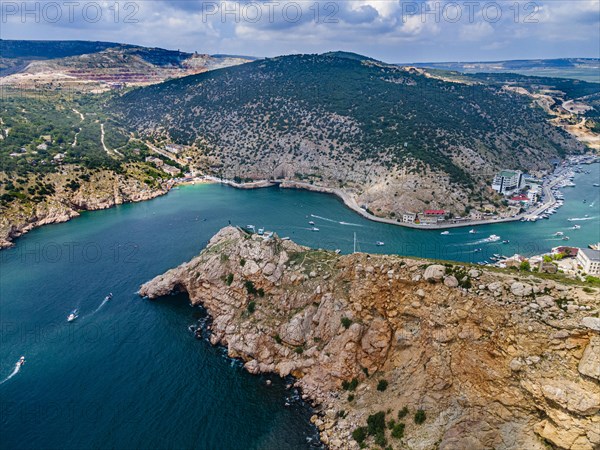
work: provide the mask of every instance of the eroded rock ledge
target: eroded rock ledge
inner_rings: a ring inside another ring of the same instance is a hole
[[[201,255],[141,286],[140,295],[154,298],[178,291],[187,292],[193,304],[203,304],[213,318],[211,343],[227,345],[230,356],[243,358],[250,373],[275,372],[283,376],[293,373],[305,396],[320,406],[319,414],[313,418],[321,432],[322,440],[332,448],[359,448],[350,433],[365,424],[369,414],[386,411],[386,419],[405,422],[404,438],[398,439],[386,432],[387,444],[395,448],[428,449],[545,449],[547,445],[568,449],[591,449],[600,447],[600,372],[599,295],[576,287],[570,287],[552,281],[455,265],[436,265],[428,261],[390,256],[359,254],[341,256],[328,251],[312,250],[278,238],[266,240],[229,226],[215,235]],[[419,408],[426,412],[426,422],[417,426],[412,417]],[[381,379],[390,383],[384,393],[375,388]],[[343,389],[355,378],[359,385],[350,393]],[[410,413],[400,420],[397,412],[406,406]]]

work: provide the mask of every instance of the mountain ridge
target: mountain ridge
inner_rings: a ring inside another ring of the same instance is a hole
[[[110,104],[120,119],[145,136],[197,146],[207,161],[207,169],[215,174],[222,172],[230,178],[243,174],[251,179],[282,178],[309,179],[331,186],[363,190],[365,203],[376,203],[367,199],[382,190],[393,197],[395,191],[385,188],[385,183],[399,185],[410,179],[410,185],[418,173],[435,178],[449,178],[450,191],[441,188],[432,198],[423,195],[418,202],[375,206],[388,214],[398,214],[409,208],[425,207],[426,202],[456,210],[465,197],[448,198],[462,189],[469,190],[469,196],[485,187],[496,170],[505,166],[530,170],[549,170],[550,160],[572,151],[582,151],[582,146],[560,130],[546,124],[549,115],[531,105],[531,99],[505,89],[503,85],[473,78],[463,83],[434,77],[416,68],[400,68],[357,55],[329,54],[292,55],[260,60],[236,67],[195,75],[126,93]],[[159,110],[151,100],[157,98],[164,100]],[[481,201],[489,202],[493,194],[487,191]],[[435,190],[435,185],[422,188]]]

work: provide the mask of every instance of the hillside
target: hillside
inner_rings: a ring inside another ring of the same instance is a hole
[[[581,151],[583,147],[561,130],[548,124],[548,114],[533,105],[531,98],[504,88],[504,83],[473,79],[459,82],[432,75],[419,69],[392,66],[352,54],[338,52],[324,55],[293,55],[264,60],[172,81],[127,93],[108,105],[125,123],[144,135],[195,145],[205,158],[208,170],[232,178],[288,178],[343,188],[356,193],[358,200],[379,215],[389,216],[427,207],[444,207],[461,214],[468,203],[477,206],[485,202],[499,204],[487,188],[497,168],[507,167],[536,172],[549,169],[551,160],[572,151]]]
[[[311,419],[321,431],[321,439],[333,449],[382,448],[405,449],[566,449],[591,450],[599,447],[598,416],[600,409],[600,376],[598,358],[600,347],[600,299],[595,288],[565,285],[560,282],[514,272],[505,273],[395,256],[356,254],[343,256],[323,250],[312,250],[278,238],[266,240],[232,227],[222,229],[197,257],[141,286],[140,295],[155,298],[177,292],[188,293],[191,303],[206,308],[211,321],[198,323],[197,336],[227,347],[229,356],[241,359],[250,373],[276,373],[282,376],[294,375],[306,398],[313,400],[318,413]]]
[[[21,41],[1,40],[0,45],[0,85],[24,88],[45,88],[59,90],[103,91],[109,88],[153,84],[172,78],[176,78],[242,63],[251,60],[244,57],[232,57],[225,55],[214,56],[124,44],[80,41]]]

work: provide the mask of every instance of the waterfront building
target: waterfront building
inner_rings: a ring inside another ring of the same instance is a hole
[[[494,177],[492,184],[492,189],[504,195],[510,194],[521,189],[524,184],[524,179],[522,171],[503,170]]]
[[[402,222],[405,223],[414,223],[417,215],[415,214],[417,213],[406,212],[408,213],[404,213],[402,217]]]
[[[589,275],[600,275],[600,250],[595,250],[584,248],[580,248],[577,254],[577,261],[582,267],[584,272]]]
[[[419,220],[421,224],[436,224],[441,221],[445,221],[444,216],[446,212],[445,210],[426,210],[420,215]]]

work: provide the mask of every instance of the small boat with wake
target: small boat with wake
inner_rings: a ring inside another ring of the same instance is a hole
[[[484,240],[487,242],[495,242],[501,239],[500,236],[493,234]]]
[[[384,246],[385,244],[385,243],[381,241],[377,241],[376,244],[378,246]]]
[[[469,232],[469,234],[475,234],[478,232],[474,229],[471,229]]]
[[[314,232],[318,232],[320,231],[319,228],[313,226],[313,227],[309,230]]]
[[[316,224],[314,223],[316,222],[312,221],[307,222],[309,223],[309,225],[313,226]]]
[[[440,234],[443,235],[449,235],[450,233],[450,232],[446,230],[446,231],[441,232]]]
[[[113,298],[113,294],[111,293],[110,293],[105,297],[105,301],[109,301]]]
[[[25,357],[23,356],[22,355],[17,363],[16,363],[18,367],[22,367],[25,363]]]
[[[68,315],[67,320],[68,322],[72,322],[78,318],[79,314],[78,310],[76,309],[75,309]]]

